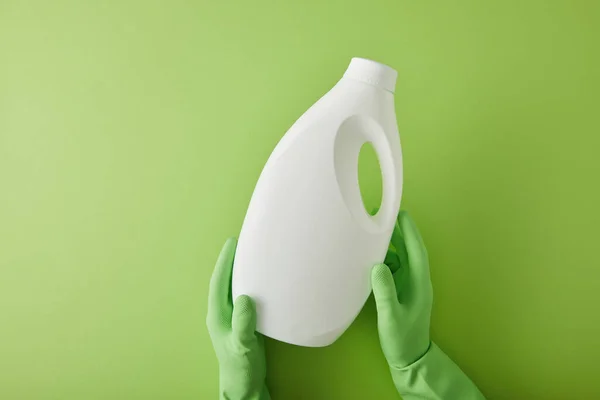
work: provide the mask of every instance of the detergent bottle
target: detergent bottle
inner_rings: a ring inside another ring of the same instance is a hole
[[[394,104],[394,94],[397,72],[388,66],[367,59],[353,58],[344,74],[331,90],[322,97],[299,118],[282,138],[267,161],[255,187],[240,234],[233,267],[232,294],[234,299],[243,294],[250,296],[256,304],[258,332],[275,339],[300,346],[321,347],[333,343],[348,328],[359,313],[370,293],[370,272],[374,265],[384,261],[400,204],[402,185],[402,157]],[[363,204],[358,179],[358,163],[360,148],[370,142],[378,158],[382,177],[382,201],[377,213],[371,216]]]

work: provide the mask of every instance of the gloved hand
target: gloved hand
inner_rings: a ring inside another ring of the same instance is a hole
[[[266,376],[266,363],[263,337],[255,332],[256,322],[256,313],[254,304],[249,296],[239,296],[234,305],[232,304],[231,281],[234,256],[237,243],[235,239],[229,239],[225,244],[220,254],[210,282],[207,319],[207,326],[219,364],[220,387],[219,398],[223,400],[266,400],[270,398],[265,382]]]
[[[430,340],[430,319],[433,300],[433,295],[430,277],[428,255],[420,234],[416,226],[407,213],[401,211],[391,239],[391,247],[386,257],[386,265],[378,265],[373,268],[371,277],[373,290],[377,308],[379,338],[384,355],[389,365],[393,380],[398,391],[405,400],[418,399],[447,400],[475,400],[484,399],[483,395],[461,370]]]
[[[427,352],[430,344],[430,320],[433,297],[433,293],[430,278],[427,250],[415,225],[406,212],[401,211],[393,232],[391,242],[391,247],[387,254],[385,262],[387,266],[382,264],[375,266],[372,272],[372,285],[378,312],[378,327],[381,345],[385,356],[391,368],[402,368],[414,362]]]

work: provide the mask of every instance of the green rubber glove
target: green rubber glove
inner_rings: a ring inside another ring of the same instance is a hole
[[[443,400],[477,400],[484,399],[483,395],[461,370],[430,340],[430,320],[433,297],[429,268],[428,254],[421,237],[414,223],[407,213],[402,211],[399,215],[392,237],[390,250],[386,258],[386,265],[376,265],[372,272],[372,285],[377,308],[379,337],[383,352],[388,362],[394,383],[401,396],[406,400],[420,399]]]
[[[220,387],[219,398],[223,400],[266,400],[270,398],[265,382],[266,376],[266,364],[263,337],[255,332],[256,322],[256,315],[254,303],[249,296],[239,296],[233,306],[232,302],[231,285],[232,270],[236,244],[236,239],[229,239],[225,244],[220,254],[210,282],[207,319],[207,326],[219,364]]]

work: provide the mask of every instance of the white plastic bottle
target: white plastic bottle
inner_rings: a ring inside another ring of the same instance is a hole
[[[253,193],[240,235],[234,263],[232,284],[233,298],[245,293],[254,299],[257,309],[257,330],[266,336],[296,345],[317,347],[330,345],[348,328],[360,311],[370,293],[370,271],[375,264],[384,260],[400,204],[402,185],[402,157],[394,106],[394,92],[397,72],[388,66],[367,59],[353,58],[344,75],[336,85],[306,112],[289,130],[276,147],[265,165]],[[361,146],[371,142],[379,160],[383,184],[380,211],[371,217],[363,205],[358,180],[358,159]]]

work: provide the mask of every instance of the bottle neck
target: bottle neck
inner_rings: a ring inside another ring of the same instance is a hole
[[[344,75],[344,77],[363,82],[377,87],[392,93],[394,94],[397,76],[397,71],[386,65],[370,60],[362,58],[353,58]]]

